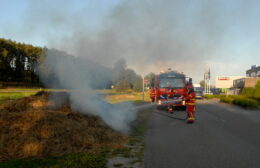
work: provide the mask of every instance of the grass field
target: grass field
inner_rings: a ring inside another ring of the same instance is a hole
[[[2,103],[9,100],[13,100],[28,96],[33,95],[38,92],[36,91],[30,91],[28,92],[0,92],[0,103]]]
[[[31,92],[46,91],[68,91],[65,89],[54,89],[38,88],[6,88],[4,89],[0,89],[0,92]]]
[[[69,90],[61,89],[51,89],[35,88],[7,88],[3,89],[0,89],[0,104],[9,100],[13,100],[33,95],[40,91],[57,92],[62,92],[67,91]]]
[[[0,163],[0,167],[20,168],[35,167],[56,168],[63,167],[61,168],[72,167],[106,167],[107,159],[111,153],[111,149],[105,149],[107,150],[96,153],[69,154],[64,156],[58,157],[53,157],[38,159],[30,158],[32,159],[20,159],[10,160],[6,162]],[[140,92],[126,91],[128,92],[119,92],[115,90],[103,90],[97,92],[102,93],[102,96],[111,103],[118,103],[128,101],[134,102],[134,104],[138,104],[150,101],[149,94],[150,93],[146,92],[144,98],[143,102],[143,94]],[[38,92],[38,89],[23,89],[16,88],[14,89],[8,89],[0,90],[0,103],[10,100],[13,100],[32,95]],[[132,134],[130,135],[129,144],[133,145],[141,143],[141,148],[143,146],[142,141],[140,138],[144,130],[144,124],[143,120],[136,122],[139,124],[134,124]],[[113,152],[114,156],[123,154],[128,157],[129,153],[129,148],[128,147],[120,149]],[[143,151],[142,149],[136,153],[137,157],[136,161],[141,162]],[[139,120],[144,117],[138,116]],[[117,166],[117,164],[114,165]]]
[[[143,138],[145,132],[147,128],[147,122],[149,117],[151,113],[149,109],[141,113],[138,114],[138,120],[135,121],[132,126],[132,130],[130,134],[128,144],[131,147],[126,147],[114,149],[106,148],[101,149],[99,152],[93,153],[70,154],[58,157],[51,157],[39,159],[20,159],[10,160],[6,162],[0,163],[0,168],[69,168],[73,167],[78,168],[107,168],[107,162],[109,158],[118,157],[130,158],[131,162],[125,164],[127,164],[129,168],[133,165],[137,164],[141,165],[143,161],[144,147]],[[123,163],[116,162],[112,165],[115,167],[126,167]],[[135,158],[132,162],[131,159],[134,157]]]
[[[149,93],[147,92],[145,92],[143,101],[143,93],[141,92],[135,92],[130,90],[122,91],[117,91],[114,89],[107,89],[103,90],[97,90],[98,93],[104,96],[105,99],[109,102],[113,104],[122,102],[131,101],[137,104],[144,102],[149,102],[150,100]],[[0,103],[2,103],[9,100],[13,100],[28,96],[33,95],[39,91],[53,91],[57,92],[62,91],[67,91],[69,90],[59,89],[50,89],[30,88],[8,88],[6,89],[0,89]]]
[[[136,104],[139,104],[144,102],[148,102],[150,101],[150,97],[148,92],[145,92],[144,96],[144,100],[143,97],[143,93],[141,92],[122,93],[116,93],[116,92],[113,94],[108,94],[104,96],[107,101],[113,104],[123,102],[130,101]]]
[[[28,160],[23,159],[11,160],[7,162],[1,163],[0,162],[0,167],[3,168],[69,168],[73,167],[78,168],[105,168],[107,160],[106,161],[107,154],[106,150],[93,154],[93,153],[72,154],[67,155],[59,157],[52,157],[40,159],[26,159]]]

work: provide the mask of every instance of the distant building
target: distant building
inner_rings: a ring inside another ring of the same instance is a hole
[[[239,79],[235,79],[233,83],[233,89],[230,91],[234,92],[231,94],[241,94],[243,89],[243,88],[248,87],[255,87],[256,84],[259,80],[260,82],[260,66],[258,66],[254,65],[250,67],[252,68],[246,71],[246,76],[248,77],[244,77]]]
[[[258,66],[254,65],[250,67],[252,68],[246,71],[246,76],[249,77],[260,77],[260,66],[256,67]]]
[[[253,87],[255,87],[256,83],[260,80],[260,66],[258,66],[254,65],[250,67],[252,68],[246,71],[246,76],[248,76],[240,79],[234,80],[233,87],[236,88]]]
[[[259,80],[260,82],[260,77],[244,77],[246,78],[242,78],[234,80],[233,87],[232,91],[231,89],[231,94],[236,95],[241,94],[243,89],[243,88],[248,87],[255,87],[256,84]]]
[[[260,82],[260,66],[253,65],[250,69],[246,71],[246,76],[217,76],[216,79],[216,88],[220,89],[222,93],[231,94],[241,94],[242,90],[246,87],[255,87],[256,84],[259,80]]]
[[[233,87],[234,80],[241,79],[241,78],[245,78],[245,76],[216,76],[216,83],[215,81],[216,85],[216,88],[221,89],[228,89]]]
[[[247,77],[243,78],[234,80],[233,87],[236,88],[252,87],[256,87],[255,86],[258,81],[260,81],[260,77]]]

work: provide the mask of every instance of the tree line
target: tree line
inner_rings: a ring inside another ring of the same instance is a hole
[[[39,78],[36,71],[37,65],[39,58],[43,51],[43,48],[39,47],[36,47],[28,44],[18,43],[14,41],[1,38],[0,39],[0,81],[3,82],[14,82],[35,83],[39,83]]]
[[[16,83],[30,86],[31,84],[40,85],[42,81],[46,87],[52,87],[54,86],[59,87],[57,75],[55,73],[55,69],[53,68],[41,66],[46,58],[46,54],[49,53],[54,57],[58,58],[61,57],[63,58],[59,60],[64,60],[65,57],[68,61],[81,63],[79,65],[86,68],[82,68],[82,71],[88,71],[84,74],[88,74],[90,85],[93,89],[105,89],[113,87],[119,90],[123,90],[132,89],[138,91],[142,91],[142,77],[133,70],[128,68],[126,63],[124,59],[117,60],[112,68],[109,68],[93,62],[85,58],[77,58],[60,51],[44,47],[38,47],[28,44],[21,43],[5,39],[0,37],[0,83],[7,83],[9,84]],[[40,79],[40,74],[44,74],[44,78]],[[58,64],[61,62],[57,61],[54,63]],[[46,73],[40,73],[40,70],[44,72]],[[104,78],[100,78],[100,76],[105,76]]]

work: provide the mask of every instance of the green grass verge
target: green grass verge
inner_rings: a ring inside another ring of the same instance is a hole
[[[0,92],[0,103],[2,103],[9,100],[13,100],[18,99],[24,97],[30,96],[35,94],[36,93],[38,92]]]
[[[121,147],[123,148],[119,148],[112,150],[112,151],[109,156],[110,157],[121,156],[127,158],[129,158],[131,155],[131,148],[127,147]]]
[[[137,105],[145,102],[149,102],[150,100],[150,96],[148,92],[145,92],[144,97],[144,102],[143,100],[143,96],[142,92],[137,92],[130,90],[124,91],[118,91],[114,89],[108,89],[104,90],[97,90],[97,92],[103,94],[105,99],[109,102],[113,104],[123,102],[130,101]],[[40,91],[40,89],[28,88],[12,88],[8,89],[0,89],[0,103],[5,101],[8,100],[12,100],[17,99],[28,96],[32,95]],[[56,92],[63,91],[67,91],[69,90],[59,89],[41,89],[41,91],[51,91]]]
[[[260,104],[260,103],[253,99],[242,96],[230,95],[228,96],[222,96],[220,99],[220,101],[225,103],[238,105],[245,108],[253,108],[257,109]]]
[[[4,89],[0,89],[0,92],[31,92],[46,91],[51,91],[55,92],[58,91],[56,92],[61,91],[70,91],[66,89],[56,89],[40,88],[6,88]]]
[[[33,95],[40,91],[57,92],[62,92],[67,91],[69,90],[59,89],[41,89],[25,88],[26,89],[20,88],[13,88],[9,89],[0,89],[0,103],[2,103],[9,100],[13,100],[29,96]]]
[[[27,159],[29,160],[22,159],[16,160],[12,160],[2,163],[0,163],[0,167],[3,168],[105,168],[106,166],[107,161],[106,157],[108,152],[106,150],[102,150],[104,151],[95,154],[91,153],[77,154],[72,154],[64,156],[58,157],[53,157],[42,159]]]
[[[152,105],[150,108],[144,109],[137,114],[137,118],[132,124],[132,130],[129,137],[129,142],[127,143],[131,146],[139,146],[139,150],[135,154],[137,158],[137,160],[135,161],[142,163],[143,159],[144,151],[144,136],[148,128],[148,122],[151,116],[153,107]]]

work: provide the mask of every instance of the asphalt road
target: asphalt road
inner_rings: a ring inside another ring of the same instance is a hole
[[[184,111],[178,111],[173,114],[169,114],[163,111],[154,110],[148,126],[148,130],[145,137],[145,146],[144,167],[147,168],[260,168],[260,110],[256,111],[246,110],[235,106],[219,103],[215,100],[206,101],[205,100],[197,102],[196,122],[193,124],[186,124],[184,120],[186,115]]]

